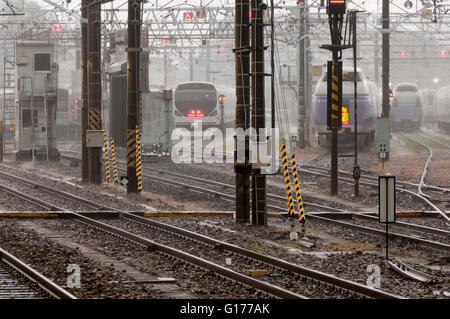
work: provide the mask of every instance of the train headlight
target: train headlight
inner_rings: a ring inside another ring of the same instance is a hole
[[[225,102],[226,100],[226,96],[224,95],[219,95],[218,97],[218,101],[221,102]]]

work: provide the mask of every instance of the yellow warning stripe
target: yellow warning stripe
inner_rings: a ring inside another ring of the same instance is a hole
[[[293,199],[291,194],[291,190],[289,176],[287,158],[285,155],[283,156],[282,157],[283,163],[284,179],[286,187],[286,191],[288,211],[291,216],[294,216],[295,212],[293,203]],[[286,154],[286,147],[284,143],[281,146],[281,154]]]
[[[136,155],[137,151],[136,144],[136,134],[135,130],[128,130],[127,139],[127,166],[130,167],[136,167]]]
[[[142,170],[141,151],[141,146],[140,137],[139,128],[140,127],[136,126],[136,133],[137,153],[137,159],[136,157],[137,164],[137,168],[136,173],[138,181],[138,191],[141,192],[142,190]]]
[[[110,173],[109,154],[107,134],[105,130],[104,135],[104,151],[105,155],[106,171],[106,180],[107,182],[111,182]]]
[[[120,182],[118,181],[117,168],[116,164],[115,151],[114,139],[111,135],[110,139],[111,143],[111,151],[112,155],[113,169],[114,182],[116,183]]]
[[[101,110],[92,109],[90,110],[89,111],[89,128],[92,130],[100,130],[101,128]]]
[[[296,193],[297,204],[298,206],[299,219],[300,223],[305,221],[305,217],[303,204],[299,185],[298,173],[297,172],[295,155],[293,152],[291,155],[291,160],[292,170],[294,182]]]

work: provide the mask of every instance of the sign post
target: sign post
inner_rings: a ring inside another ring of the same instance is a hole
[[[379,223],[386,223],[386,260],[388,260],[388,229],[389,223],[396,223],[396,180],[395,176],[379,176],[378,190],[379,196]]]

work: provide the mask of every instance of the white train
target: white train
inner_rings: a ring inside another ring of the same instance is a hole
[[[393,93],[392,106],[390,111],[391,127],[398,130],[418,130],[421,126],[423,114],[423,98],[418,86],[414,83],[400,83],[395,86]]]
[[[374,140],[376,124],[376,118],[380,113],[379,111],[380,105],[379,101],[380,93],[375,83],[367,80],[361,70],[357,70],[358,86],[358,145],[366,145]],[[312,108],[312,132],[316,137],[320,145],[327,147],[331,144],[331,132],[327,130],[327,72],[323,72],[313,95]],[[342,129],[338,134],[338,145],[353,145],[354,135],[354,71],[352,67],[343,67],[343,73],[342,124]]]
[[[174,98],[173,117],[176,127],[194,128],[195,122],[201,121],[203,128],[214,127],[221,127],[222,121],[226,127],[233,126],[236,106],[235,91],[233,88],[219,87],[211,83],[203,82],[187,82],[178,85],[175,91]],[[222,115],[221,102],[224,106]]]
[[[450,86],[440,88],[437,92],[435,98],[435,117],[436,123],[440,130],[447,133],[450,133]]]

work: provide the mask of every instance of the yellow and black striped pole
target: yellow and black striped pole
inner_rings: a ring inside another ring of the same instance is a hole
[[[117,172],[116,160],[115,153],[115,148],[114,139],[111,135],[110,139],[111,145],[111,153],[112,157],[113,171],[114,182],[117,183],[119,183]]]
[[[142,192],[142,170],[141,151],[141,146],[140,137],[139,128],[140,127],[136,126],[136,141],[137,145],[136,164],[136,172],[138,184],[138,189],[137,187],[138,192]]]
[[[332,96],[331,107],[331,112],[332,124],[334,120],[339,123],[338,124],[338,129],[342,129],[342,125],[340,120],[339,122],[340,117],[339,106],[339,81],[338,76],[334,75],[332,77],[332,91],[331,98]]]
[[[297,172],[295,154],[293,153],[292,152],[291,157],[292,170],[293,176],[294,184],[296,192],[297,205],[298,207],[299,221],[303,223],[305,222],[305,216],[303,204],[301,195],[300,190],[298,176]]]
[[[105,130],[104,133],[104,149],[106,168],[106,180],[107,182],[111,182],[110,173],[109,154],[108,154],[109,152],[108,145],[107,134]]]
[[[288,211],[290,215],[290,216],[294,217],[295,213],[292,196],[290,184],[289,173],[288,166],[286,149],[286,145],[283,143],[281,146],[281,154],[283,165],[283,169],[286,188],[286,192],[288,207]]]

